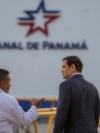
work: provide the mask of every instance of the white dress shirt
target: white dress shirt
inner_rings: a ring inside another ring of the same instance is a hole
[[[22,108],[14,97],[9,95],[10,94],[5,93],[4,91],[0,89],[0,133],[12,133],[13,127],[13,123],[15,123],[21,125],[30,125],[28,124],[32,123],[32,121],[36,120],[38,116],[37,109],[35,106],[33,106],[26,112],[24,112]]]

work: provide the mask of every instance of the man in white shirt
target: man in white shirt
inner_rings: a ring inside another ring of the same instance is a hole
[[[8,95],[11,85],[11,76],[9,71],[4,69],[0,69],[0,133],[12,133],[13,127],[13,123],[21,125],[28,125],[32,123],[33,121],[37,119],[38,115],[37,108],[40,104],[43,99],[44,101],[44,98],[40,99],[36,99],[34,100],[31,108],[26,112],[25,112],[14,97],[9,95],[9,93]]]

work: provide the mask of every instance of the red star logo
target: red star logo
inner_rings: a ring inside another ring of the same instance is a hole
[[[19,25],[24,26],[29,26],[28,33],[27,31],[26,36],[28,36],[38,31],[40,31],[47,36],[49,35],[48,30],[48,24],[59,18],[59,14],[58,16],[59,11],[49,11],[45,10],[45,8],[44,1],[42,0],[38,8],[36,9],[38,10],[32,11],[23,11],[29,16],[26,18],[19,18],[20,21],[18,23]],[[41,24],[38,24],[39,21]],[[39,25],[43,24],[42,25],[42,26]],[[42,14],[41,12],[42,10]]]

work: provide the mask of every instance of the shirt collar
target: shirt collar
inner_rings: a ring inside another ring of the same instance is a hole
[[[75,75],[83,75],[80,73],[75,73],[70,77],[73,77]]]

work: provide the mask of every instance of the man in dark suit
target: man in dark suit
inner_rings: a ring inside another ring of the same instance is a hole
[[[57,112],[56,114],[54,126],[53,133],[95,133],[99,132],[97,130],[99,119],[99,95],[96,87],[92,83],[85,79],[83,75],[81,74],[83,66],[83,64],[81,60],[78,56],[68,56],[62,59],[62,69],[61,71],[64,79],[68,79],[66,80],[60,84],[59,91],[58,103]]]

